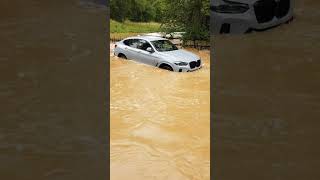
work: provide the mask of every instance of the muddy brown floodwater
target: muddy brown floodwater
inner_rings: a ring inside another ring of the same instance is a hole
[[[66,179],[70,180],[77,179],[107,179],[107,135],[106,74],[106,50],[104,46],[106,25],[105,18],[106,11],[102,8],[95,8],[77,0],[65,1],[43,1],[31,0],[24,3],[18,0],[0,1],[0,100],[1,104],[0,113],[0,179],[5,180]]]
[[[135,180],[150,179],[169,180],[209,180],[210,156],[210,74],[209,51],[192,51],[201,56],[204,63],[204,67],[197,71],[190,73],[180,73],[167,71],[137,63],[133,61],[122,60],[115,57],[111,57],[110,81],[111,87],[110,95],[111,133],[110,143],[111,147],[110,153],[111,159],[111,180],[117,180],[128,179]]]
[[[237,36],[217,36],[214,40],[215,53],[212,68],[214,93],[210,95],[213,99],[213,128],[214,156],[213,168],[216,179],[237,179],[241,177],[245,179],[317,179],[319,172],[315,167],[319,167],[319,159],[317,155],[319,151],[319,143],[316,143],[319,136],[320,88],[320,62],[320,20],[320,1],[316,0],[295,1],[295,19],[289,24],[285,24],[267,31]]]

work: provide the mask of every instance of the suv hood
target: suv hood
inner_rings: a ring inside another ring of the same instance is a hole
[[[200,59],[200,57],[192,53],[185,50],[183,50],[179,49],[179,50],[163,52],[160,52],[161,55],[165,57],[167,61],[173,62],[178,61],[188,62],[195,61]]]

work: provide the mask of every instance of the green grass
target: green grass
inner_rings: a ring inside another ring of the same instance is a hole
[[[160,30],[160,23],[150,22],[146,23],[142,22],[136,22],[126,21],[122,23],[112,20],[110,22],[110,33],[142,33],[159,32]]]
[[[112,20],[110,20],[110,36],[111,40],[115,40],[117,41],[123,39],[127,37],[133,36],[145,33],[158,32],[160,31],[160,23],[152,22],[145,23],[143,22],[136,22],[126,21],[122,23]]]

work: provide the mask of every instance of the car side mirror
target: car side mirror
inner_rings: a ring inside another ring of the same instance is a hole
[[[153,53],[154,52],[152,48],[150,47],[149,47],[145,50],[151,53]]]

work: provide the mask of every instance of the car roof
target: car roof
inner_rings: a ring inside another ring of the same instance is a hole
[[[153,36],[136,36],[132,37],[129,37],[124,40],[129,39],[142,39],[150,41],[161,40],[167,40],[167,39],[159,37]]]

